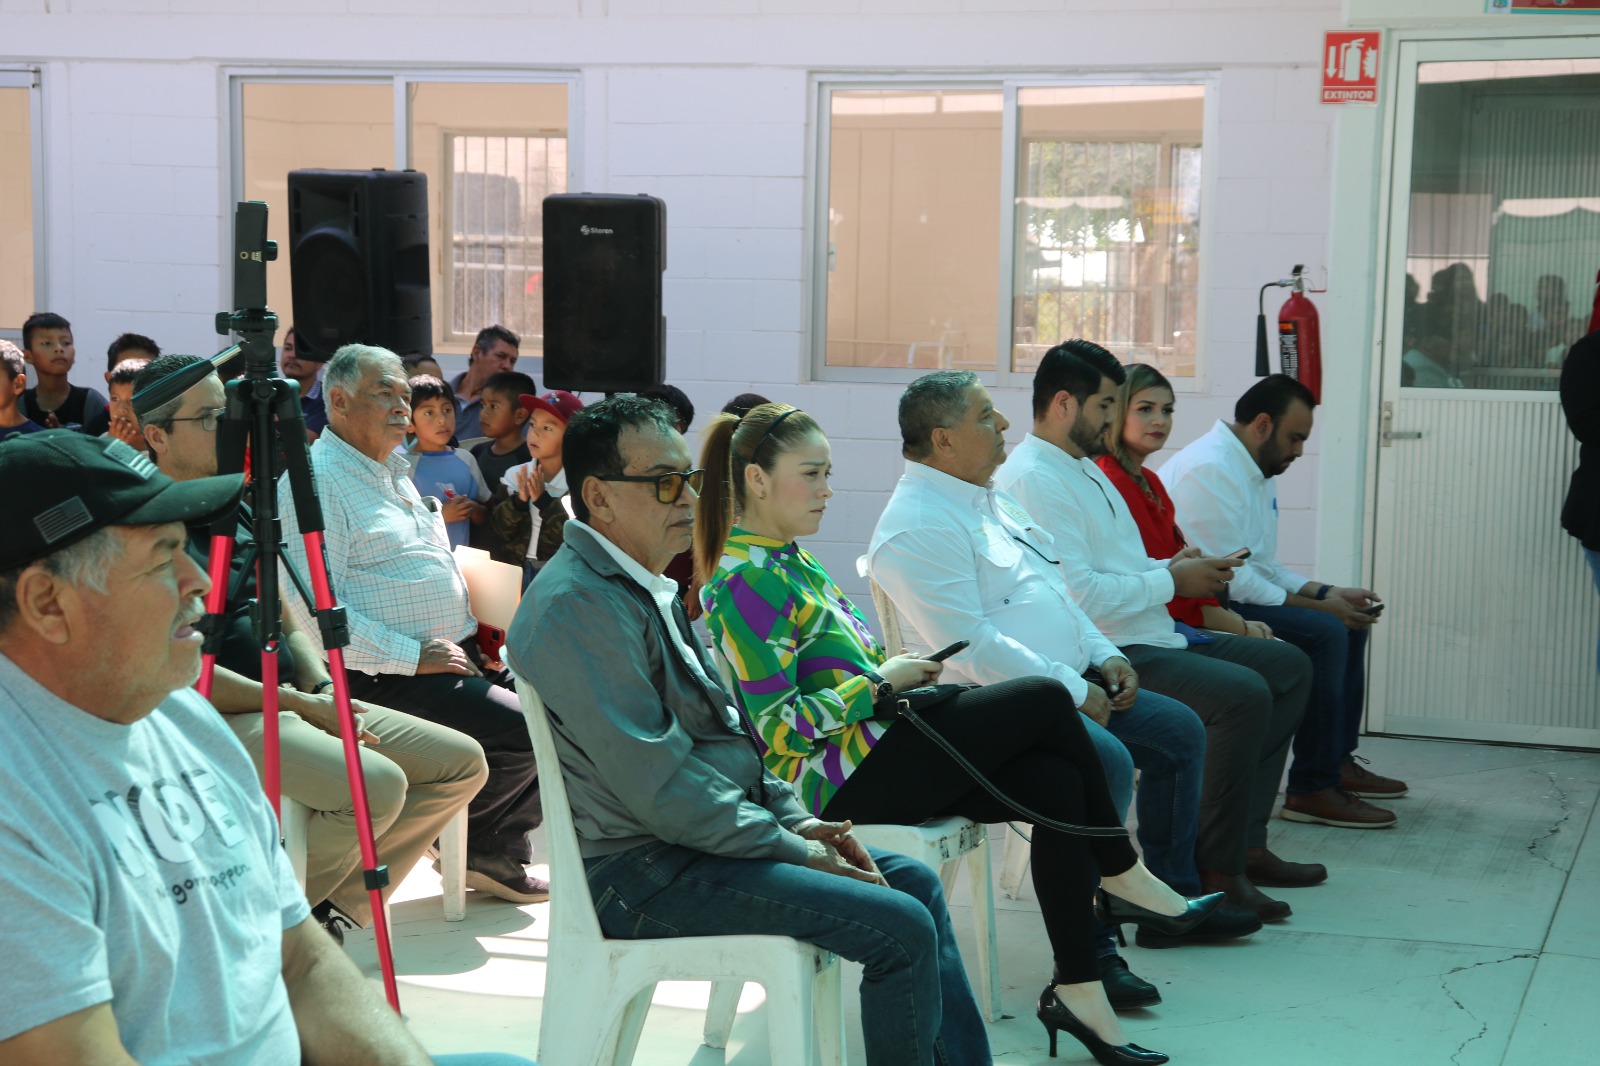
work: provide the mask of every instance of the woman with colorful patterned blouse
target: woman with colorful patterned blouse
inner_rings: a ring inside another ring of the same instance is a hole
[[[695,561],[705,615],[719,653],[730,666],[737,695],[767,747],[766,762],[774,773],[794,783],[803,802],[822,819],[905,824],[956,814],[991,823],[1028,817],[993,797],[914,725],[894,719],[895,694],[936,681],[942,665],[905,654],[887,656],[858,610],[796,538],[815,535],[832,494],[830,446],[814,419],[787,405],[765,404],[742,417],[724,413],[707,428],[701,463],[707,473],[695,527]],[[1052,1035],[1063,1028],[1085,1043],[1100,1062],[1165,1063],[1166,1056],[1126,1044],[1099,979],[1091,901],[1097,877],[1106,889],[1157,921],[1190,924],[1216,907],[1213,896],[1191,904],[1152,876],[1139,861],[1126,835],[1088,837],[1037,826],[1033,838],[1033,878],[1056,963],[1054,979],[1041,997],[1039,1015]],[[1120,826],[1098,759],[1064,686],[1035,676],[959,692],[922,710],[922,718],[1015,803],[1074,825]]]

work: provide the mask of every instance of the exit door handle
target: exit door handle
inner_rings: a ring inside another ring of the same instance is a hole
[[[1383,401],[1380,411],[1380,447],[1391,447],[1393,442],[1397,440],[1417,440],[1423,437],[1422,431],[1397,431],[1392,429],[1394,419],[1394,406],[1393,401]]]

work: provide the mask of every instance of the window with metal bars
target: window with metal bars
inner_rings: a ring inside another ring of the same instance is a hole
[[[470,342],[481,327],[498,322],[520,335],[524,354],[543,347],[543,269],[542,202],[547,195],[566,192],[567,138],[560,135],[446,133],[447,158],[452,160],[448,198],[450,246],[446,295],[446,340]]]
[[[1164,140],[1075,140],[1031,139],[1022,143],[1017,220],[1013,370],[1031,370],[1050,347],[1072,337],[1091,337],[1124,360],[1154,363],[1170,374],[1193,375],[1196,345],[1199,245],[1200,145]]]

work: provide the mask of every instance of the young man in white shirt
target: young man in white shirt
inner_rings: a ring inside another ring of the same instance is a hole
[[[1207,434],[1179,451],[1160,470],[1186,534],[1199,549],[1215,555],[1247,548],[1252,553],[1229,588],[1232,607],[1245,618],[1266,623],[1276,636],[1305,650],[1313,665],[1313,692],[1294,744],[1282,816],[1288,820],[1351,828],[1385,828],[1397,821],[1393,812],[1366,802],[1366,798],[1394,799],[1407,793],[1407,784],[1366,770],[1355,758],[1364,699],[1364,657],[1369,630],[1383,606],[1371,590],[1307,580],[1276,560],[1278,508],[1274,481],[1301,455],[1313,426],[1314,395],[1299,381],[1277,373],[1255,384],[1237,401],[1233,423],[1219,421]]]
[[[1008,423],[971,372],[940,371],[915,380],[900,400],[899,415],[906,468],[872,536],[867,555],[872,576],[893,600],[905,623],[905,639],[913,652],[939,648],[963,639],[972,644],[945,664],[949,679],[987,685],[1034,674],[1054,678],[1067,687],[1106,766],[1113,799],[1124,810],[1130,799],[1129,755],[1143,774],[1138,792],[1139,836],[1146,865],[1178,892],[1191,896],[1200,892],[1194,849],[1206,734],[1194,712],[1176,701],[1143,689],[1128,659],[1098,631],[1067,591],[1053,540],[1012,497],[995,490],[990,479],[1005,456],[1004,433]],[[1188,943],[1248,935],[1262,924],[1255,913],[1225,906],[1182,941]],[[1113,1005],[1119,1005],[1118,975],[1103,973]],[[1138,940],[1143,945],[1176,946],[1142,930]],[[1106,687],[1083,676],[1098,669]]]
[[[1166,606],[1175,595],[1210,596],[1224,590],[1239,561],[1184,553],[1166,561],[1147,556],[1140,530],[1121,493],[1094,462],[1114,418],[1116,393],[1126,374],[1110,352],[1087,340],[1070,340],[1046,353],[1034,376],[1034,426],[995,475],[996,487],[1013,494],[1053,537],[1069,590],[1088,616],[1128,657],[1147,688],[1183,702],[1198,714],[1206,727],[1206,754],[1196,851],[1201,883],[1207,891],[1224,891],[1231,904],[1252,909],[1266,922],[1289,917],[1290,905],[1262,894],[1246,873],[1249,860],[1266,861],[1266,831],[1292,739],[1300,722],[1311,684],[1311,665],[1304,653],[1287,643],[1177,627]],[[1316,884],[1327,877],[1321,864],[1283,863],[1295,880],[1277,879],[1280,884]]]

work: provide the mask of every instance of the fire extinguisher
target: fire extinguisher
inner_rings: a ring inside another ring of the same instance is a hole
[[[1265,288],[1286,287],[1293,290],[1280,309],[1278,319],[1278,335],[1281,372],[1302,382],[1320,402],[1321,366],[1319,317],[1315,305],[1307,298],[1303,264],[1296,264],[1289,278],[1278,279],[1262,286],[1258,294],[1257,346],[1256,374],[1261,377],[1271,373],[1268,351],[1264,303]]]

